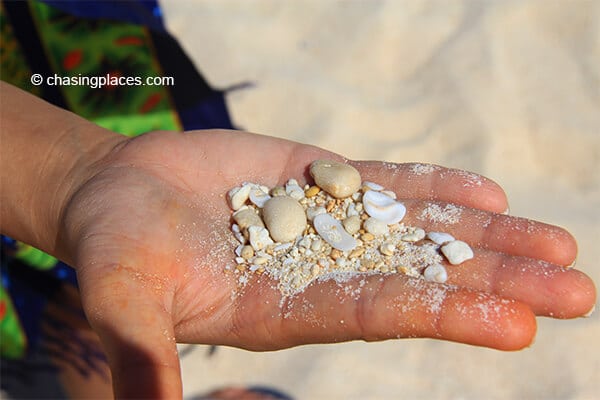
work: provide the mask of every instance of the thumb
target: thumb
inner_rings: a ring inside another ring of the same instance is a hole
[[[110,272],[103,270],[101,279],[80,279],[80,284],[83,302],[89,322],[100,338],[107,355],[112,375],[115,398],[182,398],[181,375],[171,316],[156,291],[146,286],[141,282],[132,278],[132,273],[122,267],[110,268]]]

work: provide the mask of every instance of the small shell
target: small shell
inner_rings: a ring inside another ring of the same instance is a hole
[[[343,225],[346,231],[351,235],[355,234],[359,231],[361,226],[361,222],[360,217],[356,216],[358,215],[353,215],[343,220]]]
[[[258,207],[261,208],[263,207],[265,202],[267,201],[272,197],[265,191],[264,191],[259,187],[255,187],[250,191],[249,196],[250,201]]]
[[[327,213],[325,207],[321,206],[318,207],[312,207],[308,208],[306,212],[307,218],[310,221],[312,221],[316,215]]]
[[[238,224],[241,229],[245,229],[251,226],[257,226],[264,227],[264,223],[260,217],[255,211],[250,208],[244,208],[234,213],[233,216],[234,221]]]
[[[250,226],[248,229],[249,236],[249,240],[252,247],[255,251],[259,251],[270,244],[273,244],[273,240],[270,238],[269,233],[266,228],[255,226]]]
[[[406,213],[406,209],[403,204],[380,192],[369,190],[363,196],[363,200],[364,208],[368,215],[384,222],[389,225],[394,224],[402,220]]]
[[[439,264],[436,264],[429,266],[425,269],[423,273],[425,280],[433,282],[444,283],[447,279],[447,272],[444,266]]]
[[[316,216],[313,221],[314,228],[323,239],[334,248],[343,251],[349,251],[355,248],[357,244],[356,240],[346,232],[339,220],[337,220],[329,214],[325,213]]]
[[[285,187],[286,193],[289,197],[291,197],[296,200],[300,200],[305,197],[304,189],[298,185],[297,181],[292,179],[290,179],[286,185]]]
[[[361,182],[360,174],[355,168],[348,164],[330,160],[315,160],[310,167],[310,174],[314,179],[316,184],[332,196],[338,198],[344,198],[350,196],[360,188]]]
[[[230,204],[233,210],[237,210],[241,208],[245,204],[249,197],[250,192],[254,185],[249,183],[246,183],[240,187],[236,187],[230,190],[228,193]]]
[[[383,242],[380,247],[380,252],[385,255],[389,256],[393,255],[394,252],[396,248],[395,247],[394,243],[389,241],[385,241],[387,242]]]
[[[263,219],[273,239],[278,242],[288,242],[293,240],[301,234],[307,226],[306,215],[303,208],[297,201],[290,197],[286,196],[279,196],[272,198],[266,202],[263,208]]]
[[[468,244],[462,241],[456,240],[446,244],[441,247],[441,251],[447,259],[450,264],[457,265],[474,257],[474,253]]]
[[[439,245],[441,245],[455,240],[455,238],[451,235],[447,233],[439,232],[430,232],[427,234],[427,238]]]
[[[371,217],[365,220],[363,224],[363,228],[368,232],[376,236],[382,236],[390,232],[387,224],[383,221],[376,218]]]

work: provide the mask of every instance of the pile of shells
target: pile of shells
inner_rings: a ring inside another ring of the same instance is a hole
[[[329,160],[316,160],[309,167],[315,184],[300,186],[295,179],[289,179],[285,185],[271,188],[255,183],[245,183],[229,191],[228,199],[233,212],[232,232],[240,243],[235,250],[237,265],[228,267],[228,271],[239,274],[239,282],[244,285],[252,273],[266,273],[279,282],[279,288],[284,295],[291,295],[302,290],[314,280],[340,274],[361,273],[401,273],[439,283],[446,282],[448,274],[443,260],[454,266],[473,258],[473,252],[467,244],[444,232],[426,232],[418,227],[406,226],[401,222],[406,214],[406,207],[396,199],[395,193],[374,182],[363,182],[358,171],[351,165]]]

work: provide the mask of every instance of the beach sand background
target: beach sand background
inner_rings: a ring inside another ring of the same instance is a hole
[[[469,170],[491,177],[507,190],[512,213],[565,227],[575,235],[581,245],[577,265],[600,283],[600,20],[600,1],[307,1],[233,1],[163,1],[168,26],[212,85],[221,88],[248,82],[253,86],[228,93],[227,102],[236,125],[246,130],[317,145],[355,159],[377,159],[397,162],[420,161]],[[540,318],[537,338],[531,349],[508,353],[445,342],[421,339],[308,346],[270,353],[254,353],[220,346],[211,358],[207,346],[182,346],[185,394],[189,398],[218,386],[262,384],[277,387],[300,399],[600,399],[600,312],[589,318],[565,321]]]

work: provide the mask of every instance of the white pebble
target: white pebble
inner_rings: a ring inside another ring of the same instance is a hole
[[[286,193],[286,194],[294,199],[299,201],[300,200],[305,197],[305,193],[303,188],[299,186],[296,180],[289,180],[285,187]]]
[[[363,228],[368,232],[376,236],[382,236],[389,233],[388,223],[373,217],[371,217],[365,220],[363,224]]]
[[[310,247],[312,251],[316,251],[315,252],[319,251],[322,247],[322,240],[317,237],[312,242]]]
[[[344,198],[351,195],[360,189],[361,183],[360,173],[355,168],[348,164],[330,160],[315,160],[310,167],[310,173],[319,187],[334,197],[339,198]]]
[[[249,196],[250,201],[258,207],[263,208],[265,203],[272,197],[268,194],[268,188],[267,191],[263,191],[260,187],[255,187],[250,191]]]
[[[441,251],[447,259],[450,264],[457,265],[474,257],[474,253],[468,244],[462,241],[456,240],[446,244],[441,247]]]
[[[361,221],[360,217],[357,216],[359,215],[352,215],[354,216],[350,216],[343,220],[343,226],[346,231],[351,235],[353,235],[359,231],[361,226]]]
[[[266,202],[263,208],[263,218],[271,236],[276,242],[288,242],[293,240],[301,234],[307,226],[306,215],[303,208],[297,201],[290,197],[286,196],[280,196],[272,198]]]
[[[357,210],[356,209],[356,205],[353,203],[351,203],[347,206],[346,211],[346,216],[349,217],[354,216],[358,216],[359,214]]]
[[[324,213],[326,214],[321,214],[315,217],[313,223],[314,228],[323,239],[334,248],[343,251],[349,251],[353,249],[357,246],[356,240],[346,232],[339,220],[335,219],[330,214]]]
[[[380,192],[369,190],[363,196],[363,202],[364,208],[368,215],[384,222],[389,225],[397,223],[403,219],[406,213],[406,209],[403,204]]]
[[[427,267],[424,271],[424,278],[428,281],[442,283],[446,282],[447,278],[447,272],[444,266],[439,264],[435,264]]]
[[[441,245],[455,240],[455,238],[451,235],[447,233],[439,232],[428,232],[427,235],[428,239],[439,245]]]
[[[269,235],[269,231],[262,227],[254,226],[250,226],[248,229],[249,236],[249,240],[252,247],[255,251],[259,251],[270,244],[273,244],[273,241]]]
[[[416,242],[421,240],[425,238],[426,235],[424,230],[420,228],[416,228],[415,230],[406,234],[401,237],[401,240],[407,242]]]
[[[243,186],[234,188],[229,191],[228,195],[230,202],[230,204],[233,210],[237,210],[241,208],[245,204],[249,197],[250,192],[254,185],[246,182]]]

